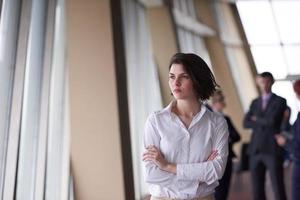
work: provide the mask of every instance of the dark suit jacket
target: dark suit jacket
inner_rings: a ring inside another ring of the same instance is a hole
[[[234,153],[232,148],[234,143],[238,142],[240,139],[240,135],[237,131],[230,119],[229,116],[224,115],[224,117],[226,121],[228,126],[229,136],[228,140],[229,142],[229,159],[233,159],[231,158],[236,157],[235,153]]]
[[[295,162],[299,163],[300,165],[300,111],[297,116],[297,118],[293,126],[293,132],[294,138],[293,136],[293,141],[292,145],[293,151],[292,151]]]
[[[252,128],[252,136],[248,151],[249,154],[252,155],[260,153],[275,155],[282,155],[282,149],[278,146],[274,137],[275,134],[280,133],[281,126],[282,122],[283,114],[286,108],[286,100],[283,98],[274,94],[272,94],[265,110],[262,109],[262,99],[263,98],[259,97],[252,101],[250,108],[244,119],[244,128]],[[251,120],[251,116],[255,116],[257,120],[255,121]]]

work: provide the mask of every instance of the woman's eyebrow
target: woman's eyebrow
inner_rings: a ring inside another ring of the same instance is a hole
[[[179,75],[188,75],[188,73],[184,72],[185,73],[176,74]],[[176,75],[173,73],[169,73],[169,75]]]

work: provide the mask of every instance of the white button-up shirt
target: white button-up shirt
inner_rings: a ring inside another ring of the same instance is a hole
[[[195,115],[189,127],[187,129],[178,116],[171,111],[173,105],[176,101],[172,101],[169,106],[162,110],[154,113],[149,116],[146,123],[144,139],[144,147],[151,145],[156,146],[162,153],[168,162],[177,164],[177,174],[173,174],[159,169],[152,161],[145,162],[145,177],[146,181],[149,185],[149,190],[150,194],[156,197],[164,197],[182,199],[191,199],[197,197],[203,197],[212,194],[224,172],[228,154],[228,131],[227,124],[222,115],[210,111],[202,104],[200,112]],[[218,151],[218,155],[213,161],[207,161],[207,159],[214,149]]]

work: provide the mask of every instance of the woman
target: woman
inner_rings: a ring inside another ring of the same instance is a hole
[[[227,162],[225,170],[223,177],[219,180],[219,185],[216,189],[215,194],[215,199],[218,200],[225,200],[227,199],[230,185],[230,181],[232,172],[232,159],[236,156],[232,148],[234,143],[238,142],[240,139],[240,134],[239,134],[231,121],[230,117],[226,115],[224,115],[223,110],[225,109],[226,105],[225,98],[222,91],[218,90],[212,95],[211,100],[211,107],[212,111],[213,111],[222,115],[223,115],[226,121],[228,126],[229,136],[229,153]]]
[[[144,139],[144,143],[145,151],[143,155],[143,160],[145,163],[146,181],[149,185],[149,189],[151,196],[151,200],[164,199],[162,200],[177,199],[211,200],[214,199],[214,190],[223,174],[228,156],[228,129],[225,119],[220,115],[210,111],[200,102],[207,100],[215,92],[217,85],[213,75],[206,63],[198,56],[194,54],[177,53],[171,59],[169,67],[169,86],[174,99],[167,107],[150,115],[146,123]]]
[[[293,167],[292,176],[292,200],[299,200],[300,198],[300,111],[297,116],[297,118],[293,125],[291,130],[293,135],[293,138],[284,137],[284,135],[283,134],[279,134],[275,135],[278,145],[286,147],[291,153],[294,165]],[[294,91],[298,100],[300,100],[300,80],[297,80],[293,85]]]

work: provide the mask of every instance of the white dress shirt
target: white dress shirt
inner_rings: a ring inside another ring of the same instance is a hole
[[[145,162],[145,179],[149,186],[149,191],[152,196],[159,197],[164,197],[180,199],[191,199],[197,197],[203,197],[212,194],[224,172],[228,154],[228,131],[227,124],[223,116],[212,112],[202,105],[200,112],[195,115],[189,127],[187,129],[176,114],[171,111],[172,107],[176,101],[172,101],[167,107],[160,111],[152,113],[148,118],[145,128],[144,143],[145,148],[150,145],[156,146],[162,153],[168,162],[177,164],[177,174],[171,173],[161,170],[151,161]],[[207,159],[214,149],[218,151],[218,155],[213,161],[207,161]]]

